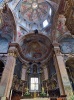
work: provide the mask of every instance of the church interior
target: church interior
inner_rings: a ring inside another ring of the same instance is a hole
[[[0,0],[0,100],[34,100],[32,99],[41,100],[74,100],[74,0]]]

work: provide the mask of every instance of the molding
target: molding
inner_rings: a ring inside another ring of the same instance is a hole
[[[15,48],[14,52],[13,49],[9,50],[10,55],[14,55],[12,54],[14,53],[20,58],[23,63],[26,62],[32,61],[33,62],[41,62],[39,61],[43,62],[46,62],[49,57],[50,59],[51,55],[52,57],[53,47],[49,53],[48,51],[48,54],[43,58],[36,60],[30,60],[25,57],[24,56],[24,55],[20,46],[18,43],[10,43],[9,45],[10,49],[11,47],[15,47]]]

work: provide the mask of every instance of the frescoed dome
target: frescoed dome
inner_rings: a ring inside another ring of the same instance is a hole
[[[37,21],[38,22],[42,20],[47,18],[50,7],[48,3],[44,0],[23,0],[21,4],[20,11],[21,16],[25,19],[30,22],[33,22],[31,21],[36,22]]]

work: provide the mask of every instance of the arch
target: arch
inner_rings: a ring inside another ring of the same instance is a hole
[[[15,41],[16,39],[16,27],[14,19],[10,9],[5,5],[3,9],[1,14],[2,18],[3,24],[0,30],[0,46],[1,50],[0,48],[0,53],[7,53],[9,45],[9,43]],[[3,45],[4,45],[4,46],[3,47]]]
[[[12,10],[9,8],[9,7],[8,5],[9,12],[10,12],[13,19],[14,24],[13,22],[14,30],[13,37],[13,41],[16,41],[17,35],[16,25],[17,26],[16,24],[15,17]]]
[[[31,61],[29,60],[34,61],[32,60],[40,62],[39,61],[39,60],[43,60],[43,59],[47,58],[48,55],[50,55],[50,51],[51,53],[53,47],[50,40],[49,39],[49,38],[44,35],[40,34],[38,34],[30,33],[30,34],[23,36],[18,42],[21,49],[23,56],[27,59],[25,60]]]

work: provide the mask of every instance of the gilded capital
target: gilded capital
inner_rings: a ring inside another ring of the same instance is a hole
[[[16,52],[16,48],[14,47],[10,47],[8,51],[8,55],[16,57],[17,56]]]

